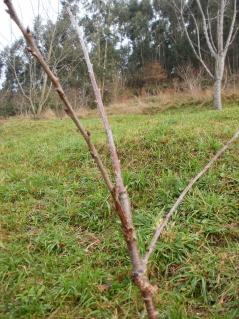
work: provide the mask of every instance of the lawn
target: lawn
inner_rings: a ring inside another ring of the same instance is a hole
[[[59,120],[24,121],[17,118],[6,120],[0,128],[1,139],[0,238],[0,318],[81,318],[144,319],[146,315],[138,289],[131,284],[130,274],[131,268],[126,245],[123,241],[119,219],[115,214],[110,196],[82,138],[71,121],[67,119]],[[238,243],[239,235],[239,143],[237,139],[222,155],[189,192],[162,234],[149,265],[149,275],[151,282],[158,285],[159,291],[155,299],[161,318],[167,319],[210,318],[239,319],[239,247]],[[196,176],[211,158],[238,130],[239,116],[238,107],[228,107],[219,113],[207,107],[182,107],[158,113],[156,109],[144,115],[110,115],[110,121],[122,166],[124,181],[128,187],[133,209],[133,219],[136,227],[140,249],[143,254],[157,226],[191,179]],[[100,120],[95,118],[81,120],[85,127],[90,131],[104,162],[111,172],[110,158],[107,151],[105,135]]]

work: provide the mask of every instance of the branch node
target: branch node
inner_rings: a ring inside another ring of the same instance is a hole
[[[64,93],[62,89],[57,88],[56,90],[60,96],[62,98],[63,98],[65,94]],[[69,112],[68,108],[67,111]]]
[[[96,156],[91,150],[90,152],[91,156],[94,158],[96,158]]]
[[[152,296],[156,294],[158,290],[158,287],[155,285],[151,285],[146,279],[143,271],[141,272],[138,271],[136,274],[136,272],[132,273],[132,280],[135,285],[139,287],[141,291],[146,293]]]
[[[123,227],[123,234],[126,241],[126,242],[135,241],[136,241],[136,239],[134,235],[134,229],[132,227],[128,228],[125,228],[123,225],[122,229]]]
[[[69,115],[70,113],[68,109],[66,108],[64,108],[65,112]]]

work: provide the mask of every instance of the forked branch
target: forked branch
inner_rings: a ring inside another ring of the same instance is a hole
[[[127,244],[130,257],[133,269],[132,277],[133,283],[140,288],[143,299],[145,303],[149,319],[158,319],[158,313],[154,307],[153,295],[157,292],[157,288],[149,283],[146,274],[148,260],[155,247],[157,241],[163,229],[170,219],[176,209],[181,202],[188,191],[199,178],[210,168],[213,163],[222,153],[239,135],[239,130],[232,138],[212,159],[198,175],[193,179],[190,182],[178,199],[160,226],[156,231],[151,243],[143,259],[140,256],[136,238],[136,235],[131,216],[131,207],[126,188],[124,186],[120,168],[120,164],[114,143],[112,134],[105,111],[103,107],[100,91],[97,86],[93,70],[86,47],[84,43],[82,35],[78,26],[69,9],[69,14],[78,34],[84,53],[90,76],[95,93],[98,107],[100,111],[108,140],[114,171],[116,183],[116,187],[114,187],[93,143],[92,142],[90,133],[86,131],[74,112],[73,108],[68,100],[56,74],[52,72],[40,53],[34,41],[30,30],[24,28],[16,13],[11,0],[3,0],[8,7],[8,13],[18,26],[22,32],[29,46],[28,50],[39,62],[51,80],[55,88],[65,105],[65,110],[75,123],[88,145],[89,150],[95,161],[113,198],[117,212],[121,220],[124,237]]]
[[[51,80],[55,88],[66,107],[65,110],[75,123],[88,145],[90,153],[96,162],[98,167],[111,194],[115,203],[116,211],[121,219],[124,238],[127,244],[133,269],[132,278],[133,282],[140,288],[143,299],[145,303],[149,319],[157,319],[158,315],[154,305],[153,296],[158,288],[150,284],[146,276],[146,266],[139,254],[135,230],[133,225],[131,213],[131,207],[128,195],[125,187],[124,186],[120,170],[120,166],[110,127],[103,106],[99,90],[96,84],[93,71],[86,48],[84,46],[84,51],[90,75],[95,92],[98,106],[103,120],[109,143],[109,148],[113,164],[116,182],[116,189],[112,184],[105,168],[102,163],[94,145],[92,142],[90,133],[86,131],[81,123],[78,119],[68,99],[65,94],[58,78],[50,69],[40,53],[36,45],[29,29],[24,28],[16,13],[11,0],[4,0],[4,2],[8,7],[7,11],[12,19],[18,26],[22,32],[29,46],[27,49],[39,62]]]

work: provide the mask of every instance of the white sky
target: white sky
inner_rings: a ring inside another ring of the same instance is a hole
[[[33,20],[37,15],[41,15],[42,18],[54,20],[57,18],[58,13],[60,10],[60,3],[59,5],[60,0],[11,0],[17,12],[20,19],[22,20],[25,27],[29,26],[31,28]],[[6,12],[7,7],[2,0],[0,0],[0,50],[2,50],[6,45],[10,44],[15,41],[15,39],[22,35],[18,28]]]

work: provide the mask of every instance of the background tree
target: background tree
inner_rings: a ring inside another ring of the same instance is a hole
[[[180,14],[181,18],[181,22],[184,28],[187,37],[195,55],[201,63],[214,82],[214,105],[215,109],[220,110],[222,109],[221,96],[221,88],[225,65],[225,61],[228,50],[234,39],[238,29],[235,25],[237,13],[237,0],[229,1],[230,0],[204,1],[204,3],[200,0],[194,0],[190,1],[181,1],[180,6],[173,0],[176,9]],[[214,67],[213,69],[209,67],[204,58],[202,52],[203,48],[201,38],[203,34],[205,43],[206,42],[209,52],[214,60]],[[185,16],[191,18],[194,24],[196,37],[195,43],[190,36],[189,30],[192,24],[188,24]],[[195,13],[195,5],[197,5],[198,11]]]
[[[3,58],[5,78],[2,85],[2,89],[12,93],[8,94],[9,98],[15,100],[14,95],[21,93],[24,98],[18,99],[14,114],[19,113],[32,114],[35,119],[39,119],[43,111],[50,107],[56,109],[54,102],[54,94],[51,89],[51,84],[46,75],[32,57],[23,46],[23,39],[21,38],[13,43],[11,47],[6,47],[2,54]],[[66,87],[71,89],[71,99],[75,101],[74,105],[78,104],[78,95],[84,91],[85,83],[82,90],[82,83],[84,83],[84,77],[80,77],[85,70],[83,66],[82,60],[77,51],[80,47],[74,42],[75,36],[71,36],[71,28],[69,28],[69,19],[65,19],[63,10],[55,23],[50,20],[43,22],[40,16],[36,18],[33,25],[33,35],[39,50],[51,68],[60,74]]]
[[[117,45],[119,41],[119,37],[117,21],[117,14],[118,6],[117,1],[108,0],[104,1],[100,0],[91,0],[83,3],[83,7],[87,14],[79,21],[84,27],[85,34],[87,41],[91,45],[90,52],[91,60],[94,61],[95,71],[101,90],[102,97],[107,99],[109,93],[108,90],[109,86],[112,81],[115,74],[117,74],[120,68],[120,54]]]
[[[190,64],[195,71],[202,63],[212,79],[209,85],[214,82],[215,90],[215,107],[220,108],[221,99],[220,90],[224,68],[233,80],[234,86],[238,77],[239,55],[238,35],[235,25],[238,18],[235,11],[236,1],[223,0],[224,5],[221,10],[222,2],[209,0],[174,0],[170,1],[164,0],[157,1],[141,0],[98,0],[84,1],[69,0],[61,2],[71,6],[79,22],[84,28],[84,35],[87,41],[91,60],[95,67],[95,71],[103,99],[106,104],[118,99],[127,92],[128,96],[139,95],[142,89],[150,94],[155,94],[172,85],[172,81],[177,75],[176,70],[182,66]],[[75,109],[82,107],[95,108],[96,104],[83,59],[77,40],[65,11],[61,9],[55,22],[36,17],[32,28],[34,36],[40,51],[49,64],[59,75],[66,90],[70,92],[70,100]],[[4,49],[1,54],[2,88],[9,93],[9,101],[1,105],[2,111],[5,107],[11,114],[24,113],[32,113],[35,118],[39,118],[44,110],[51,108],[59,114],[58,104],[46,78],[26,51],[21,49],[21,41],[19,38],[15,43]],[[160,80],[155,75],[156,68],[160,68],[165,76]],[[217,30],[223,30],[219,38]],[[12,98],[15,103],[9,103]],[[177,10],[172,6],[173,1]],[[217,29],[220,21],[221,28]],[[14,111],[10,110],[14,104]]]

